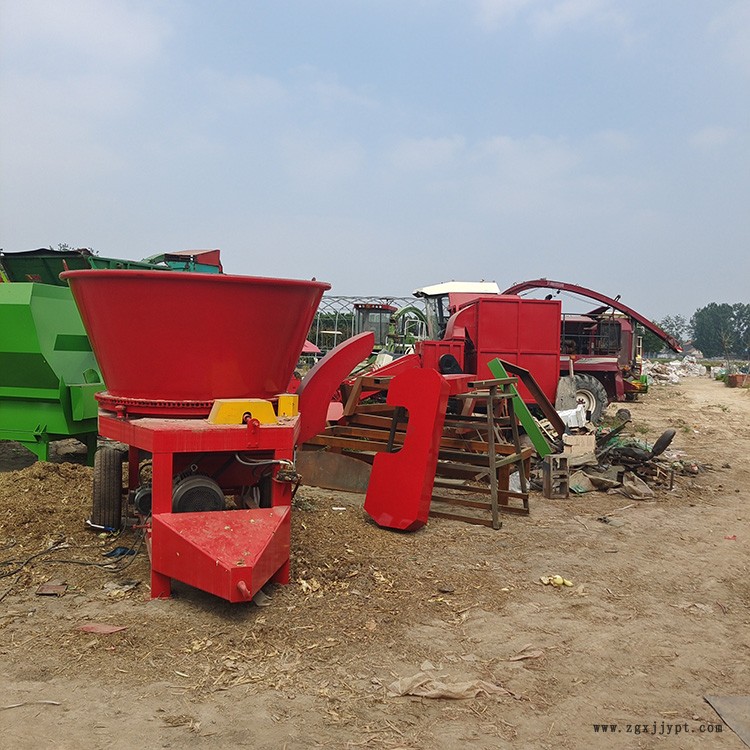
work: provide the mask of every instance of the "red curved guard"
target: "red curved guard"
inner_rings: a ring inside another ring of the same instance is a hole
[[[391,380],[387,398],[387,404],[405,407],[408,411],[408,421],[402,449],[396,453],[380,453],[376,455],[367,491],[364,508],[377,524],[384,527],[409,531],[416,531],[427,523],[449,392],[449,384],[437,371],[430,369],[412,369]]]
[[[368,358],[374,345],[374,332],[364,332],[344,341],[333,349],[312,367],[303,380],[298,390],[300,418],[300,428],[298,444],[303,443],[324,430],[327,425],[328,408],[335,392],[357,364]]]

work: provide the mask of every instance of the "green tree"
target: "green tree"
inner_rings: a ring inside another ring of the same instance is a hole
[[[675,315],[673,316],[667,316],[658,323],[663,330],[678,340],[681,344],[684,343],[689,335],[690,329],[689,323],[683,315]]]
[[[673,316],[667,316],[656,323],[660,328],[683,344],[690,332],[690,327],[688,322],[682,315],[675,315]],[[666,344],[655,334],[645,329],[643,336],[643,349],[645,353],[656,354],[667,348]]]
[[[643,350],[644,354],[651,355],[659,354],[664,349],[665,345],[663,341],[653,333],[644,329],[642,334],[643,342]]]
[[[712,302],[696,311],[690,320],[694,335],[692,343],[708,357],[724,356],[728,358],[732,354],[739,343],[735,325],[735,311],[732,305],[725,303],[716,303]]]
[[[750,304],[737,303],[732,306],[733,312],[735,334],[734,347],[734,351],[739,357],[750,359]]]

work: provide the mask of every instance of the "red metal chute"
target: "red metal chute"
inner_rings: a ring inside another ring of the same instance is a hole
[[[514,284],[502,293],[508,295],[518,294],[523,291],[539,288],[550,288],[575,294],[593,299],[626,315],[642,325],[648,330],[662,340],[674,351],[678,353],[682,353],[682,347],[677,340],[654,323],[626,305],[620,302],[619,298],[610,298],[596,291],[578,285],[541,278]]]

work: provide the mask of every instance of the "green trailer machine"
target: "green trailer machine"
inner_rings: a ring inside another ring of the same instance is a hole
[[[68,288],[40,283],[4,283],[0,285],[0,439],[18,441],[43,460],[48,460],[50,441],[73,437],[87,445],[89,462],[93,462],[97,430],[97,403],[93,394],[105,388],[79,314]]]
[[[87,446],[89,463],[93,465],[97,442],[97,404],[94,394],[106,388],[70,289],[58,278],[61,271],[90,268],[128,268],[221,273],[219,251],[194,251],[166,254],[137,262],[103,258],[86,250],[58,250],[42,249],[17,253],[0,253],[0,439],[17,441],[34,453],[40,460],[49,460],[49,442],[69,438],[76,438]]]

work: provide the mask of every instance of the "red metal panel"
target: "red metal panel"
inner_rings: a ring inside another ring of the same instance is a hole
[[[449,304],[449,310],[454,312],[476,300],[488,296],[496,296],[496,294],[457,292],[452,292],[448,294]]]
[[[288,574],[287,565],[289,560],[291,516],[289,507],[196,513],[162,514],[153,516],[152,537],[152,569],[158,573],[221,597],[231,602],[246,601],[278,573]]]
[[[448,374],[443,376],[449,387],[449,396],[467,393],[470,389],[468,384],[477,378],[474,374]]]
[[[549,400],[554,403],[560,371],[560,337],[561,303],[557,300],[529,300],[514,296],[499,296],[494,298],[485,298],[477,301],[477,322],[476,331],[470,331],[469,335],[476,344],[476,369],[478,378],[491,377],[486,363],[497,357],[529,370]],[[520,396],[527,402],[533,400],[526,388],[520,383],[518,387]]]
[[[330,286],[321,282],[194,273],[124,270],[81,270],[60,274],[70,285],[110,394],[118,397],[174,401],[196,401],[246,397],[269,398],[286,390],[323,292]]]
[[[452,355],[457,361],[462,370],[465,366],[465,360],[464,355],[465,349],[465,345],[463,341],[451,340],[443,340],[441,341],[423,341],[416,344],[415,351],[421,356],[422,367],[439,371],[439,361],[442,356],[446,354]]]
[[[208,423],[205,419],[174,419],[162,418],[120,419],[100,411],[99,416],[99,432],[102,436],[155,453],[164,452],[178,453],[259,450],[284,450],[291,455],[299,433],[299,417],[286,418],[274,425],[264,425],[253,430],[253,425],[217,425]]]
[[[476,316],[477,316],[478,304],[472,304],[470,303],[457,313],[451,316],[447,323],[443,340],[448,341],[453,340],[459,342],[464,342],[468,334],[475,343],[477,323]]]
[[[314,365],[304,378],[298,391],[301,417],[301,426],[298,442],[303,443],[324,430],[327,424],[328,408],[334,393],[356,365],[368,358],[374,345],[374,334],[368,330],[343,342],[330,351],[327,355]]]
[[[514,296],[494,296],[477,298],[450,319],[443,341],[422,342],[416,350],[421,354],[424,367],[437,369],[440,356],[445,353],[452,353],[464,370],[481,378],[492,377],[486,364],[497,357],[529,369],[548,399],[554,403],[559,378],[560,366],[559,353],[561,304],[558,300],[529,300]],[[519,393],[526,402],[534,401],[524,385],[519,383]]]
[[[521,351],[532,351],[536,353],[552,353],[559,354],[561,321],[561,303],[557,300],[544,300],[520,299],[519,339],[525,343]]]
[[[478,309],[477,313],[478,329],[474,342],[480,352],[500,351],[518,353],[520,344],[519,339],[519,328],[520,298],[497,297],[493,299],[484,299],[477,302]]]
[[[412,369],[392,379],[387,398],[387,404],[405,407],[408,411],[408,423],[402,448],[397,453],[379,453],[375,457],[364,506],[365,510],[379,526],[401,530],[414,531],[427,524],[440,443],[449,393],[448,382],[433,369]]]

